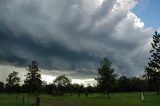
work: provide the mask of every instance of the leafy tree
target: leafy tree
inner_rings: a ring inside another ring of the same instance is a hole
[[[84,85],[75,83],[73,84],[72,85],[72,92],[79,97],[81,96],[81,94],[85,93]]]
[[[121,76],[118,80],[118,86],[119,90],[124,92],[125,91],[129,91],[130,89],[130,79],[125,76]]]
[[[117,75],[114,73],[114,68],[112,68],[112,64],[108,58],[104,58],[104,59],[100,61],[100,65],[98,69],[99,78],[96,78],[96,79],[98,83],[98,85],[100,89],[104,94],[108,94],[108,98],[110,98],[110,94],[109,94],[113,88],[114,84],[115,84]]]
[[[94,87],[89,84],[84,88],[85,90],[84,94],[85,92],[85,97],[88,97],[89,94],[91,94],[91,96],[94,91]]]
[[[66,74],[59,76],[54,80],[54,84],[58,87],[60,91],[59,90],[60,95],[63,95],[64,91],[69,85],[71,82],[71,80],[64,75]]]
[[[76,83],[74,83],[70,86],[72,86],[72,90],[73,94],[77,95],[76,94],[78,95],[80,90],[79,91],[80,85]]]
[[[149,85],[153,87],[157,92],[158,96],[159,95],[160,87],[160,33],[159,35],[156,31],[155,34],[153,36],[153,42],[151,43],[152,47],[151,52],[150,50],[151,55],[149,59],[148,66],[146,67],[146,71],[148,78]]]
[[[58,95],[56,94],[57,88],[54,84],[53,84],[46,84],[43,88],[44,92],[51,95]]]
[[[148,90],[148,87],[147,82],[144,76],[136,77],[132,77],[120,76],[122,77],[118,78],[117,83],[118,86],[117,87],[118,90],[116,91],[131,92],[143,92],[144,94],[144,91]]]
[[[0,91],[1,93],[4,89],[4,83],[2,82],[0,82]]]
[[[30,91],[28,92],[33,94],[34,93],[39,93],[42,87],[41,74],[38,72],[40,72],[39,67],[39,63],[36,61],[32,61],[31,64],[28,65],[28,69],[26,70],[30,71],[26,74],[26,78],[24,82],[26,89],[27,89]]]
[[[62,75],[57,77],[54,81],[55,84],[58,85],[66,86],[71,83],[70,79],[65,76],[65,74]]]
[[[13,71],[13,72],[9,74],[7,79],[6,80],[7,84],[6,82],[6,87],[7,91],[9,91],[10,93],[10,91],[14,92],[18,91],[19,87],[20,78],[16,75],[18,75],[18,72]]]
[[[130,80],[130,87],[131,91],[141,92],[140,91],[142,92],[143,88],[142,90],[143,84],[143,82],[141,81],[144,81],[137,77],[131,77]]]

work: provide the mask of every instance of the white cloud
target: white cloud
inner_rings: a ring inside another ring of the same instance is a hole
[[[0,81],[5,82],[6,84],[6,79],[10,73],[14,71],[18,72],[18,77],[22,78],[19,80],[21,80],[20,84],[23,84],[25,79],[25,75],[29,72],[24,68],[22,68],[11,66],[6,66],[0,65],[0,73],[1,73],[0,77]],[[46,70],[40,69],[41,71],[41,75],[42,81],[46,81],[48,83],[53,83],[53,82],[58,75],[62,75],[62,74],[61,72],[56,70],[50,71],[49,72]],[[97,83],[96,82],[94,79],[75,79],[73,78],[71,79],[72,83],[82,84],[86,86],[89,84],[93,86]],[[69,78],[71,77],[66,76]],[[66,75],[68,75],[67,72]],[[57,74],[54,74],[55,73]]]
[[[117,0],[118,3],[115,5],[117,9],[130,10],[135,7],[138,2],[139,1],[133,0]]]
[[[25,78],[24,77],[24,76],[27,72],[28,71],[24,69],[26,68],[20,68],[12,66],[6,65],[0,65],[0,74],[1,72],[0,77],[0,81],[6,82],[6,79],[10,73],[14,71],[18,72],[18,76],[21,78],[21,82],[20,83],[22,84]]]

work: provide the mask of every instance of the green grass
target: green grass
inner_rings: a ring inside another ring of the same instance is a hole
[[[16,95],[18,94],[12,94],[0,93],[0,106],[29,106],[35,103],[35,99],[34,101],[35,97],[31,96],[29,96],[29,102],[28,99],[28,95],[26,94],[22,94]],[[23,96],[24,98],[24,103],[23,100]]]
[[[145,100],[143,102],[141,99],[141,94],[139,93],[119,93],[111,94],[111,98],[109,99],[106,97],[100,94],[96,94],[90,95],[87,98],[83,96],[78,97],[76,96],[71,96],[68,94],[66,94],[63,96],[54,97],[49,95],[42,94],[41,97],[41,106],[58,106],[59,102],[60,103],[62,104],[59,106],[62,106],[66,104],[74,104],[73,106],[77,106],[75,104],[80,104],[83,106],[160,106],[160,96],[156,95],[155,93],[151,93],[147,92],[144,97],[145,97]],[[17,106],[19,105],[14,105],[16,100],[16,95],[14,94],[0,94],[0,106]],[[31,96],[33,97],[30,97],[30,102],[34,103],[35,101],[35,97]],[[22,94],[18,96],[23,96],[27,97],[27,95],[23,94]],[[65,105],[68,106],[70,105]]]

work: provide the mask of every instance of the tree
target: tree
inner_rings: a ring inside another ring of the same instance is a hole
[[[100,89],[104,94],[108,94],[108,98],[110,98],[110,94],[109,94],[112,89],[113,89],[114,83],[115,85],[117,75],[114,73],[114,68],[112,68],[112,64],[109,60],[108,58],[104,58],[104,59],[100,61],[100,65],[98,69],[99,78],[96,78],[96,79],[98,83],[98,85]]]
[[[121,76],[118,80],[118,86],[119,90],[124,92],[125,91],[129,91],[130,89],[130,79],[125,76]]]
[[[146,70],[146,71],[148,78],[149,85],[153,87],[157,92],[158,96],[159,95],[160,87],[160,33],[159,35],[156,31],[155,34],[153,36],[153,42],[151,43],[152,47],[151,52],[150,50],[151,55],[149,59],[148,65],[145,70]]]
[[[131,91],[142,92],[143,90],[143,84],[144,86],[143,81],[143,80],[137,77],[131,77],[130,80],[130,87]]]
[[[64,75],[66,74],[59,76],[54,80],[54,84],[58,87],[60,91],[59,90],[60,95],[63,95],[64,91],[68,86],[68,89],[71,82],[71,80]]]
[[[7,79],[6,80],[7,84],[6,82],[6,88],[10,93],[10,91],[15,92],[17,91],[18,92],[19,85],[20,79],[17,75],[18,75],[18,72],[13,71],[13,72],[9,74]]]
[[[32,94],[35,93],[39,93],[42,87],[41,74],[38,72],[40,72],[39,67],[39,63],[36,61],[32,61],[31,64],[28,65],[28,69],[26,70],[30,71],[26,74],[26,78],[24,82],[25,86],[30,91],[28,92]]]
[[[4,89],[4,83],[2,82],[0,82],[0,91],[1,93]]]
[[[46,86],[45,84],[44,90],[47,94],[54,95],[55,95],[54,92],[55,94],[54,90],[55,92],[57,88],[56,87],[54,84],[47,84]]]

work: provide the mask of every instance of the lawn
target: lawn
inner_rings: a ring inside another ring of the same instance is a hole
[[[111,98],[109,99],[106,97],[100,94],[96,94],[90,95],[89,97],[79,96],[81,97],[73,96],[68,95],[70,94],[66,94],[63,96],[55,97],[48,95],[42,94],[41,97],[41,106],[160,106],[160,96],[158,96],[154,93],[148,93],[150,92],[146,93],[145,94],[145,99],[143,102],[141,99],[141,94],[139,93],[117,93],[111,94]],[[15,94],[0,94],[0,106],[27,106],[27,104],[26,104],[28,99],[25,99],[25,105],[14,105],[17,103],[17,99]],[[29,104],[34,104],[36,99],[34,96],[30,96],[29,102],[31,103]],[[29,97],[25,94],[22,94],[18,96],[21,98],[24,96],[25,98]],[[20,101],[22,102],[22,98]]]

